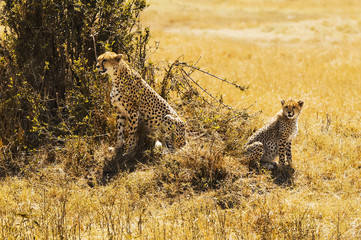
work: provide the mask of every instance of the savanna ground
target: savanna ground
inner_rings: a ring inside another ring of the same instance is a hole
[[[361,162],[360,91],[361,85],[361,4],[358,0],[350,1],[337,0],[329,1],[219,1],[173,1],[151,0],[149,8],[142,14],[142,25],[150,26],[153,42],[158,48],[150,58],[160,69],[176,59],[196,63],[200,67],[230,81],[249,86],[248,91],[242,92],[201,73],[192,74],[210,93],[223,95],[224,102],[236,109],[246,109],[251,117],[246,120],[232,121],[231,129],[238,129],[233,125],[241,125],[242,134],[225,132],[226,140],[221,132],[214,131],[199,138],[191,135],[188,148],[173,154],[165,154],[157,161],[137,165],[135,172],[122,171],[106,185],[88,182],[86,170],[70,168],[82,166],[82,161],[90,160],[99,165],[113,154],[105,143],[97,143],[95,150],[90,145],[95,143],[80,140],[69,143],[67,151],[37,154],[37,169],[24,170],[24,177],[8,177],[0,183],[0,235],[2,239],[62,238],[69,239],[359,239],[361,235],[361,212],[359,205],[361,198]],[[291,185],[276,185],[269,174],[249,174],[246,164],[239,162],[240,148],[252,131],[260,127],[280,109],[280,99],[289,97],[305,100],[305,107],[299,119],[299,134],[293,145],[295,175]],[[194,113],[194,119],[184,111],[183,116],[189,121],[201,118],[202,112]],[[210,124],[207,119],[202,119],[204,124]],[[211,115],[216,119],[223,116]]]

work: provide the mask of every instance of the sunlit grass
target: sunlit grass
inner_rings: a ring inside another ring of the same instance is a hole
[[[245,165],[241,167],[236,156],[222,156],[223,152],[197,140],[191,140],[191,148],[173,155],[166,155],[158,162],[142,166],[137,171],[130,173],[122,172],[109,185],[89,187],[85,169],[71,169],[72,157],[80,159],[90,159],[100,166],[105,157],[112,156],[105,145],[94,146],[86,143],[70,142],[68,147],[73,149],[55,154],[63,161],[33,172],[23,179],[8,178],[0,182],[0,238],[12,237],[22,239],[44,238],[83,239],[323,239],[359,239],[361,235],[361,183],[359,179],[361,172],[361,126],[361,99],[361,4],[358,0],[309,1],[218,1],[174,1],[152,0],[142,19],[142,25],[151,27],[152,41],[160,42],[159,49],[151,55],[151,60],[161,66],[178,58],[182,61],[195,63],[203,69],[242,85],[249,85],[249,89],[243,93],[200,73],[193,75],[204,87],[214,94],[222,94],[226,103],[237,109],[249,108],[250,113],[258,113],[246,125],[250,132],[263,124],[280,109],[280,100],[291,97],[305,100],[305,107],[299,119],[299,134],[293,146],[294,166],[296,170],[293,188],[275,185],[268,174],[248,175]],[[190,180],[196,175],[202,173],[200,169],[215,160],[219,156],[217,169],[221,169],[229,175],[223,181],[221,186],[214,187],[202,186],[209,183],[210,176],[197,182]],[[94,152],[94,159],[87,155],[87,149]],[[47,161],[43,155],[39,154],[38,162]]]

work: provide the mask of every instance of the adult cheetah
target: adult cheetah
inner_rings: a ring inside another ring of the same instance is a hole
[[[282,108],[269,123],[257,131],[250,137],[245,145],[245,151],[243,156],[246,161],[250,163],[250,167],[257,167],[261,164],[267,168],[272,169],[278,165],[273,161],[279,156],[279,166],[281,171],[285,165],[286,158],[289,165],[292,164],[291,141],[296,137],[298,130],[298,118],[301,112],[304,102],[301,100],[295,101],[290,99],[286,101],[281,99]]]
[[[118,138],[117,147],[121,149],[124,144],[124,129],[126,124],[129,125],[128,148],[128,152],[133,152],[138,140],[136,134],[139,119],[144,120],[146,127],[150,129],[151,133],[158,129],[164,129],[169,135],[166,144],[173,150],[181,147],[185,145],[185,124],[179,117],[173,108],[158,94],[143,80],[139,73],[132,69],[126,61],[124,55],[111,52],[106,52],[98,57],[96,66],[98,71],[102,74],[107,74],[111,77],[112,83],[112,88],[110,96],[112,104],[116,107],[118,115],[117,118]]]

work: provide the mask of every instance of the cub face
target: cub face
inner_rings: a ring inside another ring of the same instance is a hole
[[[298,100],[297,102],[291,99],[287,100],[281,100],[283,115],[289,119],[294,119],[298,117],[302,109],[304,103],[302,100]]]
[[[102,74],[107,74],[111,75],[113,70],[113,66],[118,65],[121,60],[123,59],[123,55],[121,54],[117,54],[113,52],[106,52],[104,53],[98,57],[96,67],[98,71]]]

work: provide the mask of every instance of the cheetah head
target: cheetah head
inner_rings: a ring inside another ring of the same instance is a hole
[[[287,100],[281,100],[282,107],[283,111],[283,115],[287,117],[289,119],[294,119],[298,117],[300,113],[304,103],[302,100],[295,101],[291,99]]]
[[[114,66],[118,66],[120,61],[123,59],[123,55],[121,54],[117,54],[113,52],[106,52],[104,53],[98,57],[97,62],[96,69],[102,74],[107,74],[112,75],[113,73]]]

